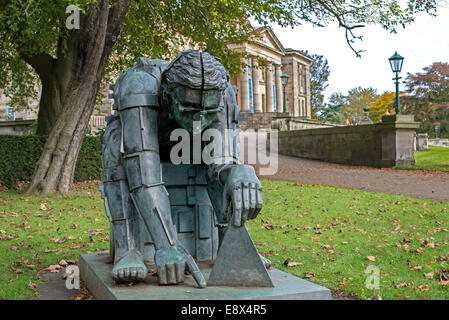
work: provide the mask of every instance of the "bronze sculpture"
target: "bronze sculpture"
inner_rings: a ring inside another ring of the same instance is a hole
[[[113,278],[118,282],[143,281],[148,273],[144,260],[154,258],[159,284],[176,284],[184,281],[186,269],[191,273],[199,287],[206,287],[206,281],[195,261],[214,259],[229,226],[238,228],[244,226],[247,219],[255,219],[262,207],[262,188],[253,167],[238,163],[238,109],[234,89],[228,81],[226,72],[219,60],[206,52],[188,50],[181,53],[170,63],[160,60],[149,60],[141,58],[130,68],[124,71],[113,86],[114,108],[119,113],[107,119],[108,125],[101,138],[104,167],[102,191],[107,214],[111,223],[111,253],[114,259]],[[231,131],[231,141],[219,152],[211,154],[212,162],[206,163],[200,159],[195,151],[190,154],[190,164],[172,164],[170,160],[171,151],[176,142],[170,140],[171,132],[183,128],[193,137],[208,129],[215,129],[224,136]],[[269,261],[258,258],[267,265]]]

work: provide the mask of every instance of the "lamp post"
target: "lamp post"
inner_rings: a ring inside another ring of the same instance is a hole
[[[435,132],[435,138],[438,139],[438,134],[439,126],[437,125],[434,126]]]
[[[401,71],[402,67],[404,58],[401,56],[396,52],[393,56],[389,58],[390,65],[393,72],[396,76],[392,79],[396,81],[396,102],[395,109],[396,115],[399,115],[400,113],[399,91],[399,79],[401,79],[402,78],[398,76]]]
[[[283,112],[286,113],[286,87],[288,83],[289,76],[285,74],[284,74],[279,78],[281,78],[281,82],[283,89],[283,97],[284,95],[283,104]]]

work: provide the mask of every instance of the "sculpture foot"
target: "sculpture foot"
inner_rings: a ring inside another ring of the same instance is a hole
[[[134,250],[131,250],[121,258],[115,262],[114,267],[112,271],[112,275],[113,279],[117,282],[139,282],[143,281],[146,277],[148,272],[147,268],[144,263],[142,255],[138,252]]]

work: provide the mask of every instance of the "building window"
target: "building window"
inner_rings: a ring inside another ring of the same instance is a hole
[[[248,76],[249,94],[249,102],[250,112],[254,112],[253,93],[252,82],[252,60],[253,59],[249,58],[248,63]]]
[[[9,121],[14,121],[15,119],[15,112],[10,108],[6,108],[6,120]]]
[[[265,73],[266,71],[264,66],[261,70],[262,74],[262,81],[265,81]]]
[[[273,65],[271,65],[272,74],[273,94],[273,111],[276,112],[277,112],[276,95],[276,89],[275,72],[275,66]]]
[[[265,94],[262,94],[262,111],[265,112]]]

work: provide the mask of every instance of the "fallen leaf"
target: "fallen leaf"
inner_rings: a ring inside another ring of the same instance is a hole
[[[412,284],[405,282],[402,283],[395,286],[397,288],[408,287]]]
[[[68,265],[67,261],[63,260],[62,259],[59,263],[60,266],[67,266]]]
[[[433,278],[434,276],[434,272],[430,272],[428,273],[424,273],[424,276],[429,279]]]
[[[307,278],[311,278],[315,276],[314,273],[310,272],[304,272],[304,277]]]
[[[409,269],[413,271],[417,270],[421,270],[424,268],[421,266],[414,266],[416,267],[412,267]]]
[[[426,285],[422,286],[424,285],[421,285],[417,287],[417,290],[420,291],[429,291],[429,287]]]
[[[293,267],[303,265],[303,263],[297,262],[290,262],[286,265],[289,267]]]
[[[59,265],[50,265],[50,266],[42,270],[45,271],[49,271],[53,273],[59,272],[63,267]]]
[[[375,261],[375,257],[373,256],[367,256],[366,258],[369,260],[374,262]]]

